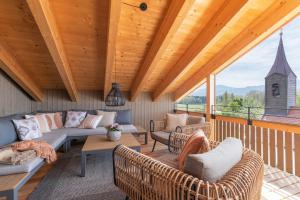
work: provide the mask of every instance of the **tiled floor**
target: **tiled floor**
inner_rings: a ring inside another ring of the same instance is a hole
[[[263,189],[262,194],[262,199],[265,200],[274,200],[289,199],[294,200],[298,199],[300,200],[300,178],[298,177],[271,167],[265,166],[265,172]]]

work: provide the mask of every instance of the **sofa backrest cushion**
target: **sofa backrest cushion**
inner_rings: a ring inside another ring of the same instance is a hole
[[[233,167],[241,160],[243,152],[243,147],[242,143],[239,139],[233,138],[227,138],[217,146],[217,147],[210,151],[206,153],[200,154],[192,154],[188,156],[185,162],[184,171],[185,172],[198,178],[205,181],[211,182],[215,182],[219,180]]]
[[[16,141],[17,141],[17,134],[14,125],[12,121],[12,119],[21,119],[23,118],[22,115],[10,115],[12,116],[1,117],[0,120],[0,147],[8,145]]]
[[[130,109],[126,110],[119,110],[117,111],[116,122],[117,123],[121,125],[125,125],[132,124],[132,113]]]

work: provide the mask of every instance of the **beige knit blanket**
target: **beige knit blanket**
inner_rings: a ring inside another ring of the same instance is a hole
[[[8,147],[10,148],[5,148],[0,150],[0,163],[7,164],[17,165],[21,165],[25,163],[29,160],[33,159],[37,157],[36,152],[33,150],[29,150],[21,152],[17,151],[13,151],[12,148]]]

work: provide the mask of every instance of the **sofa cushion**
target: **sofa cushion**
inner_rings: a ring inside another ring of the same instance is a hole
[[[43,162],[43,159],[39,157],[38,157],[31,160],[30,160],[24,164],[20,165],[14,165],[0,164],[0,175],[4,175],[20,173],[29,172],[36,168],[39,164]]]
[[[50,130],[46,116],[47,115],[41,114],[37,115],[25,115],[25,119],[27,119],[32,118],[32,117],[36,119],[39,125],[41,133],[44,133],[52,131]]]
[[[177,126],[185,126],[187,122],[188,115],[186,114],[175,114],[167,113],[166,117],[167,121],[166,130],[169,131],[175,131]]]
[[[88,129],[70,128],[65,128],[54,130],[50,133],[49,134],[57,133],[66,134],[68,138],[68,136],[81,136],[98,135],[103,135],[107,133],[107,129],[103,127],[99,127],[95,129]]]
[[[239,139],[233,138],[226,138],[223,142],[219,144],[216,148],[206,153],[200,154],[192,154],[188,156],[185,162],[184,172],[192,175],[202,180],[210,182],[215,182],[219,180],[234,166],[241,160],[243,152],[243,147],[242,143]]]
[[[40,138],[34,139],[37,141],[43,141],[43,140],[47,142],[49,144],[55,149],[57,150],[64,141],[66,139],[67,135],[68,134],[62,133],[64,132],[58,133],[48,132],[50,133],[44,133],[42,137]]]
[[[64,127],[67,128],[74,128],[79,127],[82,121],[84,120],[86,116],[86,112],[76,111],[69,111],[68,110],[67,115],[66,121]]]
[[[30,140],[41,137],[42,135],[38,122],[36,118],[31,118],[27,119],[13,120],[14,126],[15,124],[16,131],[18,135],[19,139],[24,140]]]
[[[118,128],[124,133],[136,133],[137,132],[137,128],[133,125],[131,124],[127,124],[129,125],[119,125]]]
[[[96,129],[103,116],[101,115],[95,115],[87,114],[86,118],[83,121],[79,127],[79,128],[88,129]]]
[[[133,124],[132,123],[132,113],[130,109],[126,110],[121,110],[117,111],[116,122],[117,123],[123,125]]]
[[[103,117],[98,126],[103,127],[107,127],[113,125],[115,123],[116,113],[117,112],[111,112],[99,110],[97,110],[97,115],[102,115]]]
[[[12,121],[12,119],[22,119],[22,116],[20,115],[10,115],[12,116],[2,117],[0,119],[0,147],[5,146],[14,142],[17,140],[17,134],[14,125]]]

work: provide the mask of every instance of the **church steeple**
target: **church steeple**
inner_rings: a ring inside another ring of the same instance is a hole
[[[273,74],[281,74],[287,76],[289,76],[291,73],[296,76],[295,74],[290,67],[287,61],[283,44],[282,35],[283,35],[282,30],[280,34],[280,39],[277,51],[276,58],[272,67],[267,76],[268,77]]]

